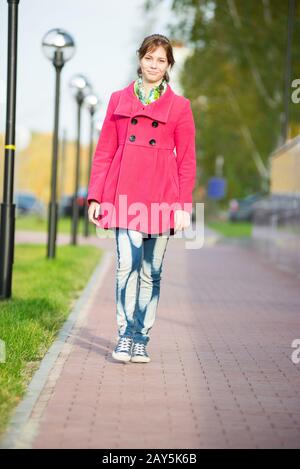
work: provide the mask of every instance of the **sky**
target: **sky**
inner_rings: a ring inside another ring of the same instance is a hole
[[[136,78],[136,69],[138,65],[136,51],[145,36],[154,33],[168,34],[167,23],[171,21],[170,0],[161,1],[156,9],[148,16],[143,11],[144,0],[20,0],[18,12],[17,102],[17,112],[16,117],[18,133],[26,135],[26,129],[42,132],[51,132],[53,128],[54,114],[54,96],[55,76],[53,64],[43,55],[41,44],[44,33],[53,28],[62,28],[72,35],[76,45],[75,56],[63,67],[61,79],[60,132],[65,128],[68,140],[75,138],[76,120],[76,105],[68,85],[72,76],[77,73],[84,74],[92,84],[94,92],[99,96],[101,107],[97,117],[103,119],[111,92],[124,87],[132,80]],[[6,0],[0,0],[0,133],[5,132],[7,53],[7,34],[8,8]],[[88,113],[84,112],[82,118],[82,140],[85,144],[88,140]]]

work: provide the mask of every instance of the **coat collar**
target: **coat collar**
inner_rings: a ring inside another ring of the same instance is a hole
[[[169,84],[168,84],[165,92],[156,100],[149,104],[145,105],[140,101],[134,93],[134,79],[129,85],[121,90],[120,94],[120,98],[117,106],[113,113],[119,115],[130,117],[139,116],[145,116],[158,121],[165,123],[167,122],[170,110],[175,94]]]

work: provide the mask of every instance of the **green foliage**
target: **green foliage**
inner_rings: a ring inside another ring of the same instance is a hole
[[[241,222],[219,221],[209,221],[207,224],[208,227],[211,228],[228,238],[251,238],[252,228],[252,224],[249,222]]]

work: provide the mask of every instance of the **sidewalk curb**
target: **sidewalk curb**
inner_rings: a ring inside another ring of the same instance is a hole
[[[33,442],[38,431],[40,420],[40,414],[32,417],[32,412],[45,385],[50,374],[54,374],[51,380],[52,387],[54,387],[62,369],[65,361],[72,349],[72,343],[76,335],[73,331],[83,326],[87,316],[88,307],[93,298],[95,291],[99,288],[106,273],[112,262],[113,254],[109,251],[104,251],[103,256],[94,271],[87,285],[73,307],[67,319],[58,333],[56,338],[42,360],[38,369],[33,376],[29,384],[25,395],[14,411],[9,423],[6,431],[0,441],[0,449],[31,448]],[[42,411],[47,404],[45,400],[39,410]]]

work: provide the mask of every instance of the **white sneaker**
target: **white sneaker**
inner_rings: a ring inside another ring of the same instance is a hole
[[[139,343],[137,342],[133,344],[133,347],[131,355],[131,362],[138,363],[143,363],[150,362],[150,358],[146,350],[146,345],[143,343]]]
[[[115,348],[112,353],[112,357],[116,360],[124,362],[126,362],[130,361],[131,357],[131,352],[133,341],[134,340],[130,337],[122,336],[124,337],[119,337],[118,342]]]

